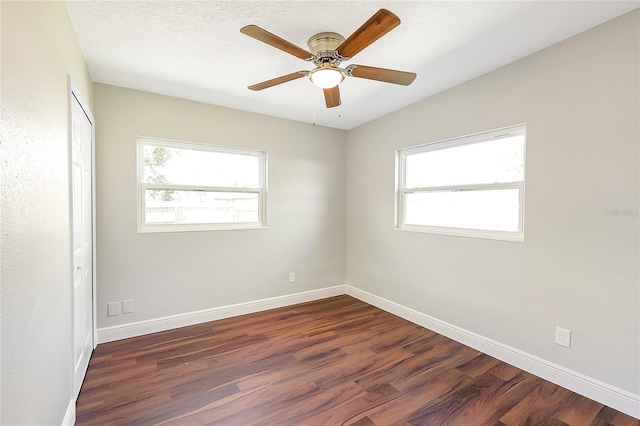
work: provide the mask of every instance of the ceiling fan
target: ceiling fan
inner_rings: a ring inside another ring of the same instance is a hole
[[[306,61],[312,62],[316,67],[310,71],[302,70],[249,86],[249,89],[258,91],[300,78],[308,76],[312,82],[323,89],[327,109],[341,105],[340,93],[338,86],[346,76],[369,79],[408,86],[416,79],[416,73],[352,64],[344,68],[339,67],[340,63],[348,60],[400,24],[400,19],[393,13],[385,9],[380,9],[367,21],[350,36],[346,39],[339,34],[331,32],[325,32],[314,35],[307,42],[310,52],[291,43],[255,25],[248,25],[239,30],[244,34],[263,42]]]

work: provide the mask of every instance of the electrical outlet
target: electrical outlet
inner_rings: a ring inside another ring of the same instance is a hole
[[[570,347],[571,345],[571,331],[560,327],[556,327],[555,338],[555,343],[566,347]]]
[[[127,300],[123,300],[122,303],[122,313],[125,314],[129,313],[133,313],[134,309],[134,303],[133,299],[129,299]]]
[[[113,302],[108,304],[108,308],[107,313],[108,317],[117,316],[121,314],[122,303],[120,302]]]
[[[290,272],[289,275],[289,283],[295,283],[296,279],[295,272]]]

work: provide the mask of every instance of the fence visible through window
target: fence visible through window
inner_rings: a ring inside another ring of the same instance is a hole
[[[171,205],[151,206],[147,204],[145,215],[147,223],[152,224],[185,224],[208,223],[232,223],[255,222],[258,215],[257,206],[237,206],[233,205],[212,207],[210,206],[187,206],[175,204]]]

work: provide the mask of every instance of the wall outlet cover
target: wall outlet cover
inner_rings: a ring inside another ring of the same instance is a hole
[[[555,343],[566,347],[570,347],[571,345],[571,331],[560,327],[556,327],[555,339]]]
[[[113,302],[108,304],[107,315],[107,316],[111,317],[113,316],[117,316],[121,314],[122,304],[121,302]]]
[[[122,303],[122,313],[125,314],[129,313],[133,313],[134,309],[134,301],[133,299],[129,299],[127,300],[123,300]]]

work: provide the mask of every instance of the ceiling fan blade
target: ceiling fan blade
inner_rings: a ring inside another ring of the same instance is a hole
[[[400,19],[393,13],[385,9],[381,9],[344,41],[337,47],[336,52],[343,57],[347,58],[351,58],[378,39],[400,24]]]
[[[323,89],[325,99],[326,107],[331,108],[341,105],[341,103],[339,87],[336,85],[335,87],[327,89]]]
[[[356,77],[402,85],[408,86],[414,81],[417,76],[418,75],[414,73],[394,70],[381,68],[357,65],[350,65],[347,69],[347,74]]]
[[[299,71],[293,73],[282,76],[269,80],[259,83],[253,85],[248,87],[250,89],[256,91],[262,90],[276,85],[297,79],[308,75],[308,71]]]
[[[272,46],[290,54],[304,60],[308,60],[312,58],[312,54],[309,52],[265,30],[255,25],[248,25],[240,29],[242,33]]]

